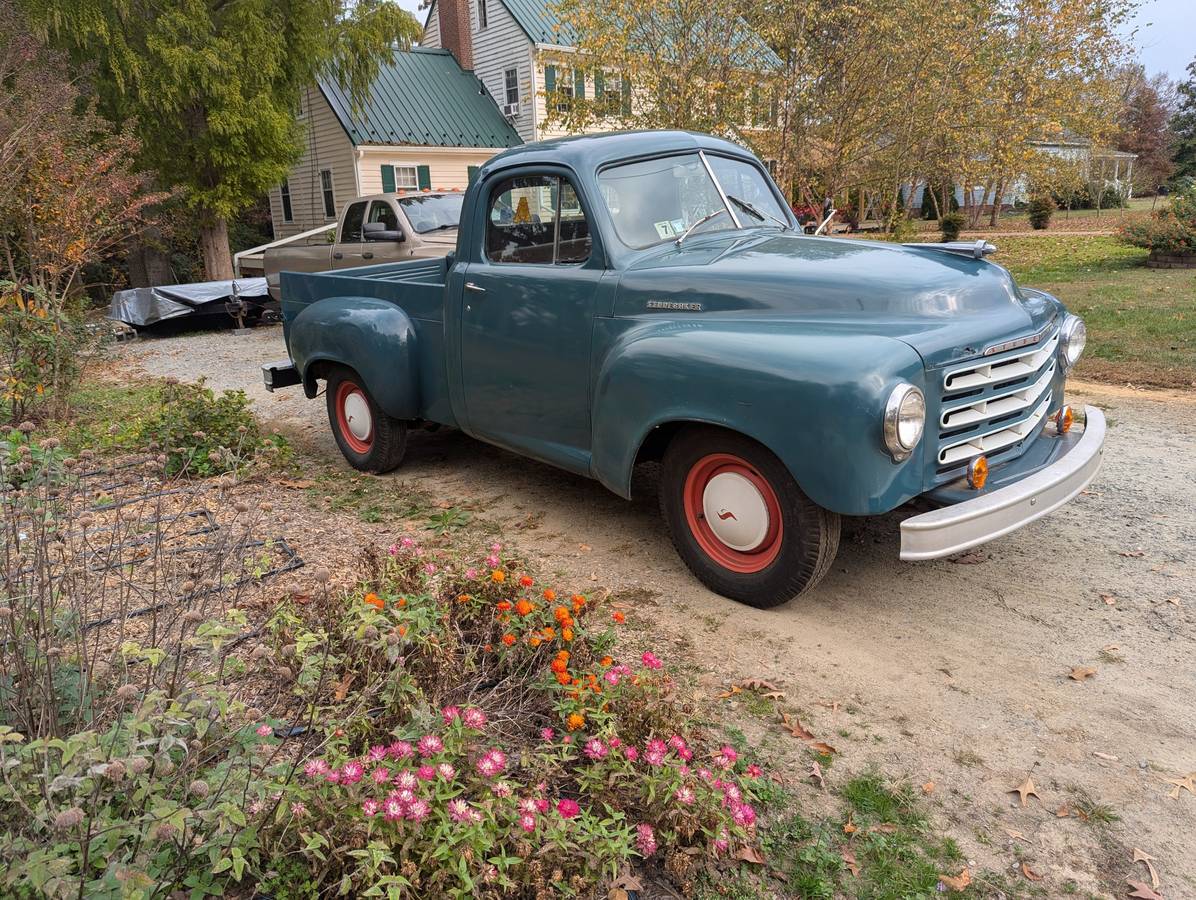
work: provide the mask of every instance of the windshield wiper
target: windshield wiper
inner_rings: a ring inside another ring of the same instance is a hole
[[[723,207],[698,219],[685,230],[675,241],[676,246],[680,247],[685,239],[698,227],[718,216],[728,212],[727,208]]]
[[[785,230],[789,230],[791,226],[779,218],[769,213],[762,211],[750,203],[735,196],[730,194],[726,194],[726,198],[750,214],[762,221],[770,219],[776,223]]]

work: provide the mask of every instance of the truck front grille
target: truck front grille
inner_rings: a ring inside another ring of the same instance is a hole
[[[970,460],[984,453],[993,463],[1015,455],[1024,442],[1037,434],[1054,400],[1052,386],[1056,376],[1059,333],[1056,328],[1035,344],[1012,352],[950,368],[943,373],[943,393],[941,398],[935,464],[936,481],[945,481],[962,474]]]

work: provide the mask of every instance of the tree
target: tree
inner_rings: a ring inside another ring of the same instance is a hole
[[[1171,120],[1171,129],[1174,135],[1173,163],[1175,168],[1174,177],[1178,179],[1183,177],[1196,178],[1196,58],[1187,67],[1188,78],[1176,85],[1176,110]]]
[[[227,219],[284,179],[301,152],[302,131],[296,117],[300,91],[321,75],[330,75],[348,87],[352,96],[360,100],[394,46],[407,47],[421,32],[414,18],[388,0],[198,0],[184,3],[163,3],[152,0],[19,0],[35,26],[80,61],[94,64],[92,78],[101,113],[119,126],[130,125],[141,142],[140,161],[157,173],[160,185],[179,192],[196,215],[206,276],[210,279],[232,278]]]
[[[1128,86],[1120,120],[1120,132],[1117,138],[1117,149],[1138,154],[1134,163],[1135,185],[1141,193],[1153,193],[1171,176],[1174,166],[1171,156],[1173,138],[1169,125],[1170,112],[1169,105],[1170,84],[1166,76],[1161,73],[1147,79],[1142,66],[1133,66],[1127,74]]]

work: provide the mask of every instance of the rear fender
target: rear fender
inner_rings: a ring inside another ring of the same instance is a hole
[[[317,377],[324,377],[326,366],[330,364],[348,367],[356,372],[381,409],[395,419],[418,419],[421,409],[414,326],[409,316],[393,303],[366,297],[335,297],[320,300],[303,308],[288,325],[288,341],[291,358],[302,377],[305,390],[309,397],[315,395]]]
[[[816,503],[837,513],[860,515],[888,511],[923,490],[921,444],[909,460],[897,465],[883,447],[882,414],[888,395],[900,380],[924,387],[923,364],[914,350],[897,339],[803,329],[774,321],[764,328],[743,322],[688,322],[649,324],[620,336],[605,359],[595,386],[593,475],[621,496],[630,497],[632,471],[640,449],[658,428],[682,422],[711,424],[741,433],[761,443],[781,459],[804,492]]]

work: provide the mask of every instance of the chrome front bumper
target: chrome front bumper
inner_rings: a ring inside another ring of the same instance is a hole
[[[1106,428],[1104,416],[1098,408],[1085,406],[1086,425],[1078,441],[1059,459],[1022,479],[972,499],[909,518],[901,523],[901,559],[914,561],[938,558],[955,554],[1009,533],[1057,509],[1079,493],[1095,476],[1101,464]]]

